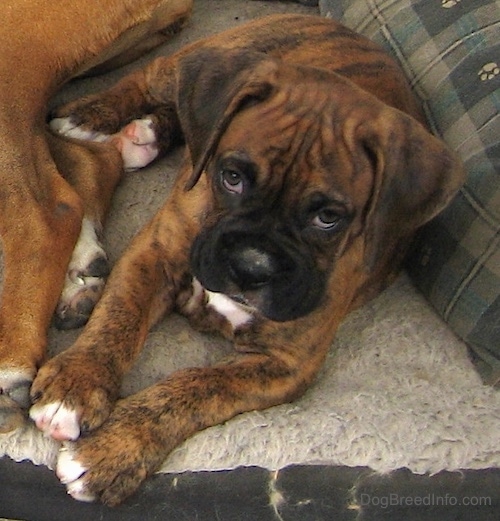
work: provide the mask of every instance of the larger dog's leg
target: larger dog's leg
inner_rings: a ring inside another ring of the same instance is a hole
[[[84,213],[79,237],[69,263],[61,296],[56,309],[55,322],[58,327],[66,329],[83,325],[87,320],[95,304],[102,294],[106,278],[110,270],[107,256],[100,242],[104,220],[114,191],[123,171],[120,153],[114,146],[91,143],[77,143],[49,134],[47,135],[51,151],[61,173],[79,195],[83,203]]]
[[[89,203],[95,195],[99,201],[101,193],[95,190],[88,192],[80,181],[75,184],[76,190],[59,174],[49,151],[42,122],[47,101],[57,87],[72,76],[102,65],[107,68],[117,62],[131,59],[126,51],[139,42],[140,53],[161,42],[188,17],[192,4],[192,0],[149,0],[140,2],[108,1],[77,2],[69,0],[55,10],[42,3],[12,3],[4,14],[0,28],[0,35],[7,43],[0,61],[0,76],[13,88],[5,88],[1,96],[0,125],[3,142],[0,154],[0,233],[2,237],[5,270],[0,313],[0,431],[12,430],[24,420],[21,410],[29,405],[29,385],[45,355],[46,332],[63,285],[66,270],[78,235],[87,242],[95,243],[97,229],[102,216],[94,213]],[[82,264],[76,262],[77,269],[72,269],[76,282],[93,278],[100,278],[101,272],[79,274]],[[82,248],[77,248],[76,260],[82,257]],[[93,261],[87,257],[83,264]]]
[[[33,193],[23,193],[23,207],[15,210],[23,212],[23,219],[16,223],[2,221],[3,228],[5,268],[4,305],[1,309],[0,376],[1,399],[0,430],[10,431],[24,420],[20,410],[29,407],[29,386],[45,354],[45,334],[62,287],[64,299],[68,290],[68,265],[75,270],[74,276],[82,278],[82,285],[77,286],[79,299],[69,319],[77,320],[86,309],[93,306],[102,292],[106,263],[105,253],[97,242],[82,244],[82,236],[96,234],[101,230],[103,220],[113,192],[123,170],[121,157],[116,147],[92,144],[79,145],[47,134],[48,149],[45,141],[39,140],[37,163],[40,176]],[[18,268],[18,259],[22,259],[23,277],[13,277],[12,272]],[[16,352],[11,352],[5,346],[19,338]],[[24,316],[21,331],[15,329],[16,320]],[[17,198],[11,194],[6,200],[6,204],[16,204]],[[16,212],[12,209],[4,214],[14,219]],[[43,196],[44,204],[40,205],[37,199]],[[58,170],[52,160],[56,161]]]
[[[83,210],[80,199],[67,182],[58,173],[43,137],[39,135],[29,139],[31,147],[8,172],[15,178],[3,180],[0,187],[1,210],[0,231],[2,238],[4,262],[4,277],[0,318],[0,430],[11,430],[22,417],[18,407],[26,408],[29,404],[29,386],[45,354],[46,332],[63,283],[65,271],[80,228]]]

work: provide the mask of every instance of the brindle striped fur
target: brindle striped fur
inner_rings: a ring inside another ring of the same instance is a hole
[[[400,69],[380,48],[331,20],[291,15],[262,19],[189,46],[173,56],[161,58],[121,81],[109,91],[78,101],[57,111],[58,116],[74,115],[80,124],[99,130],[114,131],[133,118],[154,112],[163,152],[183,136],[190,154],[164,207],[140,233],[114,269],[104,295],[77,343],[42,368],[32,388],[36,409],[58,401],[76,414],[83,435],[71,448],[74,459],[87,470],[78,483],[81,491],[114,505],[133,492],[147,475],[152,473],[172,449],[195,432],[249,410],[264,408],[298,398],[310,386],[324,359],[340,322],[349,311],[373,296],[391,280],[413,230],[438,212],[454,194],[461,182],[461,169],[453,154],[418,122],[422,116]],[[328,239],[294,228],[289,239],[305,250],[325,279],[325,289],[315,309],[294,320],[275,322],[257,312],[251,321],[234,330],[221,315],[206,306],[205,295],[193,296],[189,260],[191,245],[198,235],[234,215],[215,184],[214,158],[227,150],[245,150],[257,170],[252,207],[258,216],[287,227],[314,189],[337,199],[349,216],[339,234]],[[235,356],[213,367],[186,369],[127,399],[117,401],[121,378],[138,356],[149,328],[160,317],[176,309],[188,315],[199,327],[219,330],[235,342]]]

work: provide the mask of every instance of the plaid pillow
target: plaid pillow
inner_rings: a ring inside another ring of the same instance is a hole
[[[468,176],[466,185],[445,212],[422,229],[408,263],[408,269],[416,284],[456,333],[468,343],[478,358],[478,365],[484,378],[491,383],[500,383],[500,73],[500,1],[490,0],[319,0],[322,14],[333,17],[384,46],[399,60],[423,106],[431,126],[462,157]]]

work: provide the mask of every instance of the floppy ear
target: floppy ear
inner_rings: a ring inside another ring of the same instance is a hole
[[[397,248],[401,238],[408,238],[416,229],[436,216],[451,200],[464,182],[464,172],[458,156],[441,141],[432,135],[418,122],[409,116],[387,106],[376,119],[360,125],[357,130],[357,143],[370,158],[375,172],[370,205],[365,222],[367,233],[367,265],[372,269],[384,255],[390,254],[391,246]]]
[[[247,103],[262,101],[270,95],[274,87],[277,63],[262,53],[227,50],[216,48],[205,48],[182,59],[179,66],[177,90],[178,94],[177,106],[180,122],[193,165],[193,173],[185,188],[190,189],[195,185],[224,132],[234,115]]]

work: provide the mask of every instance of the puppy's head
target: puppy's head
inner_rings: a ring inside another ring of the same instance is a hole
[[[286,321],[306,315],[320,305],[326,291],[335,292],[330,283],[340,258],[355,244],[358,252],[347,274],[365,271],[364,280],[379,284],[393,271],[401,249],[417,228],[437,214],[455,194],[462,181],[461,167],[455,156],[412,117],[388,106],[339,75],[310,67],[288,65],[259,54],[208,49],[184,61],[179,74],[179,114],[193,166],[193,172],[186,188],[191,189],[202,175],[206,175],[212,193],[203,229],[194,242],[191,255],[192,272],[206,289],[226,294],[239,303],[252,307],[271,320]]]

